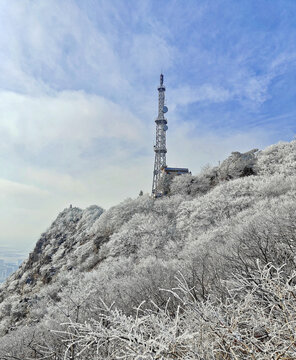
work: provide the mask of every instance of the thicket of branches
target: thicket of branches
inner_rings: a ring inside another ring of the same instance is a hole
[[[148,310],[142,309],[142,303],[135,310],[135,316],[128,316],[112,305],[108,306],[102,300],[95,310],[97,319],[90,319],[86,322],[80,322],[71,317],[57,329],[48,332],[41,326],[25,328],[18,331],[18,338],[11,347],[9,338],[2,342],[0,351],[1,359],[82,359],[197,359],[233,359],[280,360],[295,359],[296,349],[296,306],[295,271],[289,274],[282,268],[276,268],[269,264],[261,269],[259,265],[250,277],[236,276],[227,284],[227,298],[224,302],[219,298],[209,298],[205,301],[198,300],[195,295],[194,288],[190,288],[181,273],[176,279],[176,287],[167,292],[176,300],[174,311],[169,310],[168,303],[161,308],[155,304]]]

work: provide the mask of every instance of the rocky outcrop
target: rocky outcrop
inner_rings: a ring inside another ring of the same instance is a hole
[[[14,323],[26,318],[28,312],[28,308],[32,305],[32,300],[44,285],[52,283],[57,276],[62,272],[69,271],[75,269],[76,264],[83,262],[86,258],[86,254],[75,253],[76,250],[87,241],[92,242],[88,234],[89,230],[93,224],[103,213],[103,209],[97,206],[91,206],[84,210],[75,207],[71,207],[63,210],[45,233],[42,234],[34,249],[29,255],[28,259],[24,261],[20,268],[3,283],[0,288],[0,307],[7,308],[6,302],[13,294],[14,298],[15,309],[11,311],[11,318]],[[0,310],[0,323],[2,317],[6,315]]]
[[[245,153],[233,152],[227,159],[223,161],[219,168],[218,172],[220,180],[228,180],[237,178],[256,174],[255,166],[256,166],[258,149],[254,149],[250,151]]]

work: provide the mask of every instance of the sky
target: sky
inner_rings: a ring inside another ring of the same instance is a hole
[[[254,148],[262,149],[273,143],[292,140],[296,132],[295,118],[296,112],[296,0],[290,0],[111,0],[0,0],[0,245],[30,252],[41,233],[45,231],[60,211],[72,204],[82,208],[96,204],[106,209],[130,197],[137,197],[140,190],[151,192],[154,156],[153,149],[159,75],[163,71],[166,88],[166,103],[168,107],[167,162],[168,166],[187,167],[195,174],[208,164],[215,166],[233,151],[245,152]]]

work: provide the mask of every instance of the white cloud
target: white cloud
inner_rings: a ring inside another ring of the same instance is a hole
[[[165,40],[158,35],[151,33],[146,34],[137,34],[133,36],[132,41],[130,52],[130,56],[134,67],[136,71],[146,72],[146,73],[151,75],[160,73],[161,69],[165,67],[166,70],[172,66],[175,49],[167,44]]]
[[[175,88],[171,91],[169,96],[173,104],[173,108],[178,105],[185,106],[195,102],[205,102],[203,101],[214,103],[219,102],[223,102],[229,100],[232,96],[229,90],[220,86],[216,86],[211,84],[204,84],[198,87],[194,87],[184,86]]]
[[[53,1],[32,2],[27,0],[21,2],[12,0],[7,4],[0,2],[0,46],[2,55],[0,51],[0,62],[4,69],[0,75],[0,87],[36,94],[41,89],[50,91],[50,87],[58,88],[68,86],[72,87],[82,83],[85,87],[92,82],[98,87],[109,91],[129,87],[128,81],[121,74],[121,63],[112,42],[90,21],[87,15],[79,9],[75,2],[53,0]]]
[[[53,96],[45,95],[36,96],[22,95],[10,92],[0,92],[0,138],[2,145],[11,144],[24,145],[29,152],[35,152],[51,144],[62,143],[66,146],[74,146],[82,148],[86,148],[93,139],[98,139],[102,138],[107,139],[123,139],[127,142],[134,142],[138,144],[145,131],[145,127],[143,123],[127,110],[112,102],[102,97],[93,95],[88,95],[83,92],[75,92],[66,91],[53,94]],[[55,154],[60,158],[64,154]]]
[[[28,198],[35,196],[44,198],[45,197],[49,195],[49,192],[47,191],[34,186],[16,182],[5,179],[0,179],[0,197],[3,199],[13,196],[13,197],[18,198],[24,196]]]

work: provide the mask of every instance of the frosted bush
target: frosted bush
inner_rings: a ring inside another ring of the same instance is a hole
[[[288,175],[294,175],[296,171],[296,140],[289,142],[281,142],[275,145],[271,145],[262,151],[258,154],[258,162],[256,166],[259,174],[273,174],[278,173]]]
[[[291,272],[287,278],[280,269],[270,265],[263,268],[258,268],[251,278],[235,277],[229,285],[228,298],[223,302],[213,299],[202,302],[196,300],[193,289],[189,287],[181,274],[178,279],[178,286],[169,293],[179,301],[173,314],[169,311],[167,305],[161,308],[156,306],[149,310],[142,310],[143,303],[138,308],[134,317],[128,316],[103,302],[99,311],[99,320],[84,323],[65,323],[66,330],[55,332],[67,346],[64,357],[68,357],[75,346],[75,354],[81,359],[97,358],[112,359],[160,358],[165,359],[198,359],[202,360],[219,359],[254,359],[258,360],[283,359],[293,359],[296,353],[295,335],[296,316],[295,287],[290,285],[291,280],[295,278],[296,274]]]

